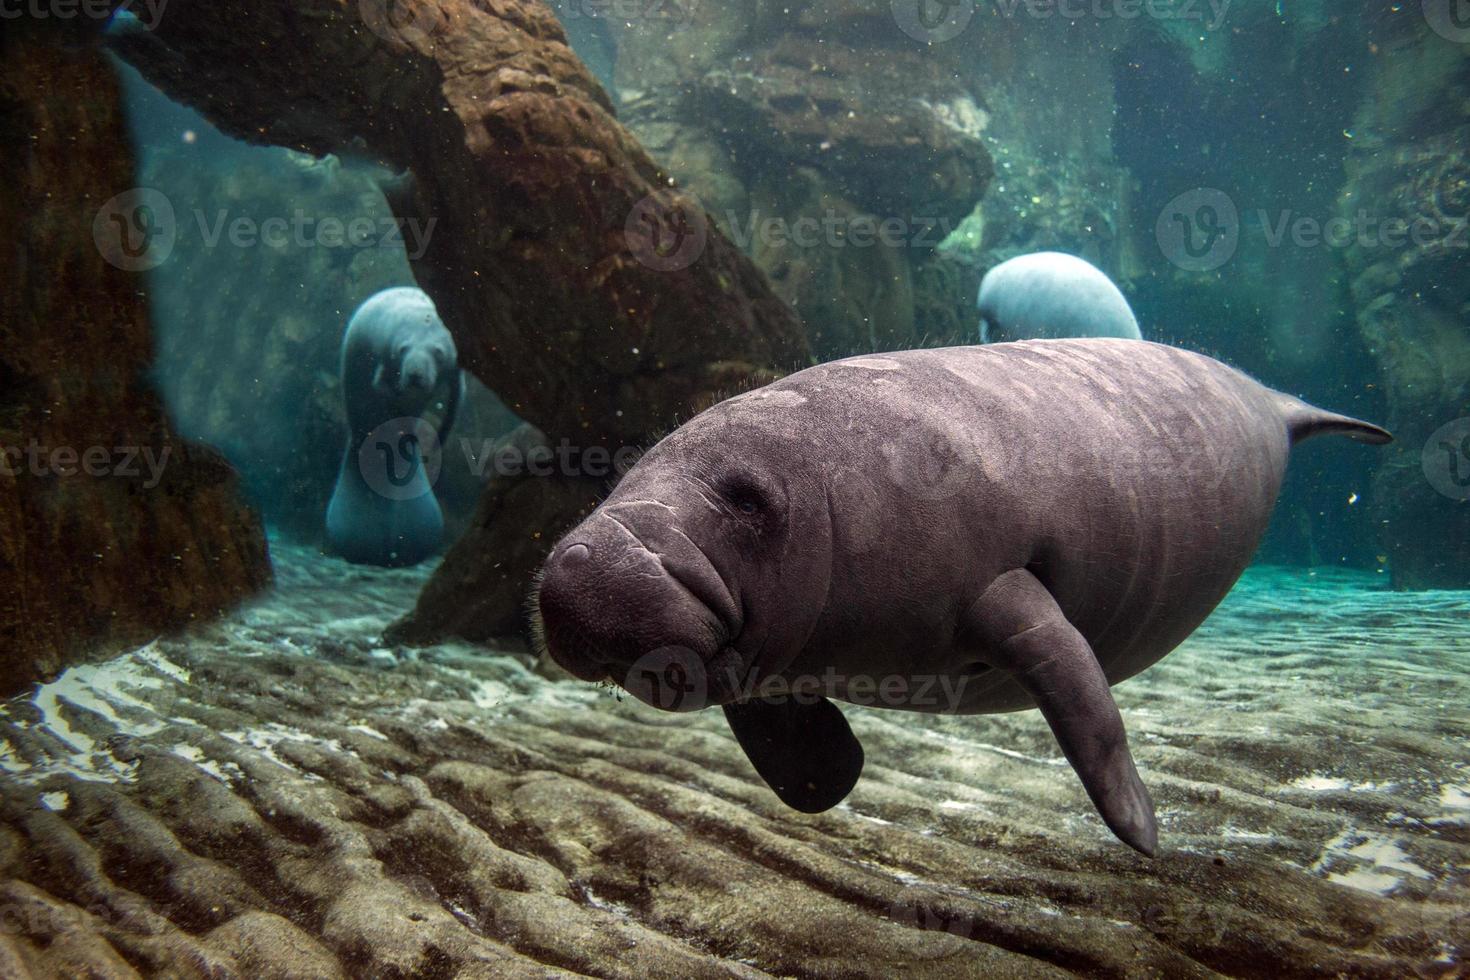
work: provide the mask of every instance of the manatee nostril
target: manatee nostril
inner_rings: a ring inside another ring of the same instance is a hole
[[[592,556],[591,548],[587,545],[582,543],[576,543],[568,546],[563,552],[561,557],[562,561],[588,562]]]

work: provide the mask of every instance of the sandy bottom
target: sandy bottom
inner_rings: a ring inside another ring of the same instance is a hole
[[[716,712],[666,715],[600,687],[542,676],[524,653],[451,644],[414,651],[381,646],[381,630],[410,606],[426,572],[363,570],[277,543],[277,589],[226,621],[66,675],[0,710],[0,976],[360,977],[651,976],[1462,976],[1470,923],[1470,593],[1388,593],[1371,574],[1253,568],[1204,628],[1165,661],[1116,689],[1141,772],[1159,807],[1161,854],[1149,861],[1116,842],[1096,816],[1037,712],[968,719],[846,708],[868,755],[866,774],[846,804],[817,817],[787,811],[757,779]]]

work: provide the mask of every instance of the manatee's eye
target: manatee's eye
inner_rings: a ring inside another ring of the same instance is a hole
[[[746,516],[755,516],[765,511],[768,505],[761,490],[749,481],[734,479],[726,482],[722,489],[723,496],[737,511]]]

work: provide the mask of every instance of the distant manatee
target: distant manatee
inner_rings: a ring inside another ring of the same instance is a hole
[[[382,290],[365,301],[351,317],[341,348],[342,385],[350,434],[325,520],[330,549],[353,563],[387,566],[412,565],[437,551],[443,534],[443,518],[421,450],[428,443],[442,443],[454,421],[463,388],[455,344],[427,295],[417,288],[403,287]],[[447,384],[442,421],[436,430],[423,419],[435,393]]]
[[[1102,271],[1079,257],[1059,252],[1040,252],[1015,257],[991,269],[982,282],[978,296],[982,344],[1034,339],[1056,339],[1098,337],[1141,339],[1142,335],[1133,312],[1120,290]]]

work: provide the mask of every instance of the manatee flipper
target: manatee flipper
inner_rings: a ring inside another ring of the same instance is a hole
[[[724,705],[725,715],[732,731],[759,775],[785,804],[804,813],[820,813],[841,802],[856,784],[864,764],[863,750],[838,706],[823,697],[812,703],[802,703],[792,696],[779,702],[754,700]]]
[[[966,627],[982,640],[994,666],[1011,671],[1017,681],[1037,703],[1061,747],[1103,819],[1121,841],[1152,858],[1157,848],[1157,828],[1152,801],[1132,761],[1122,720],[1103,671],[1089,643],[1067,619],[1046,587],[1030,571],[1014,570],[998,577],[968,612]]]

